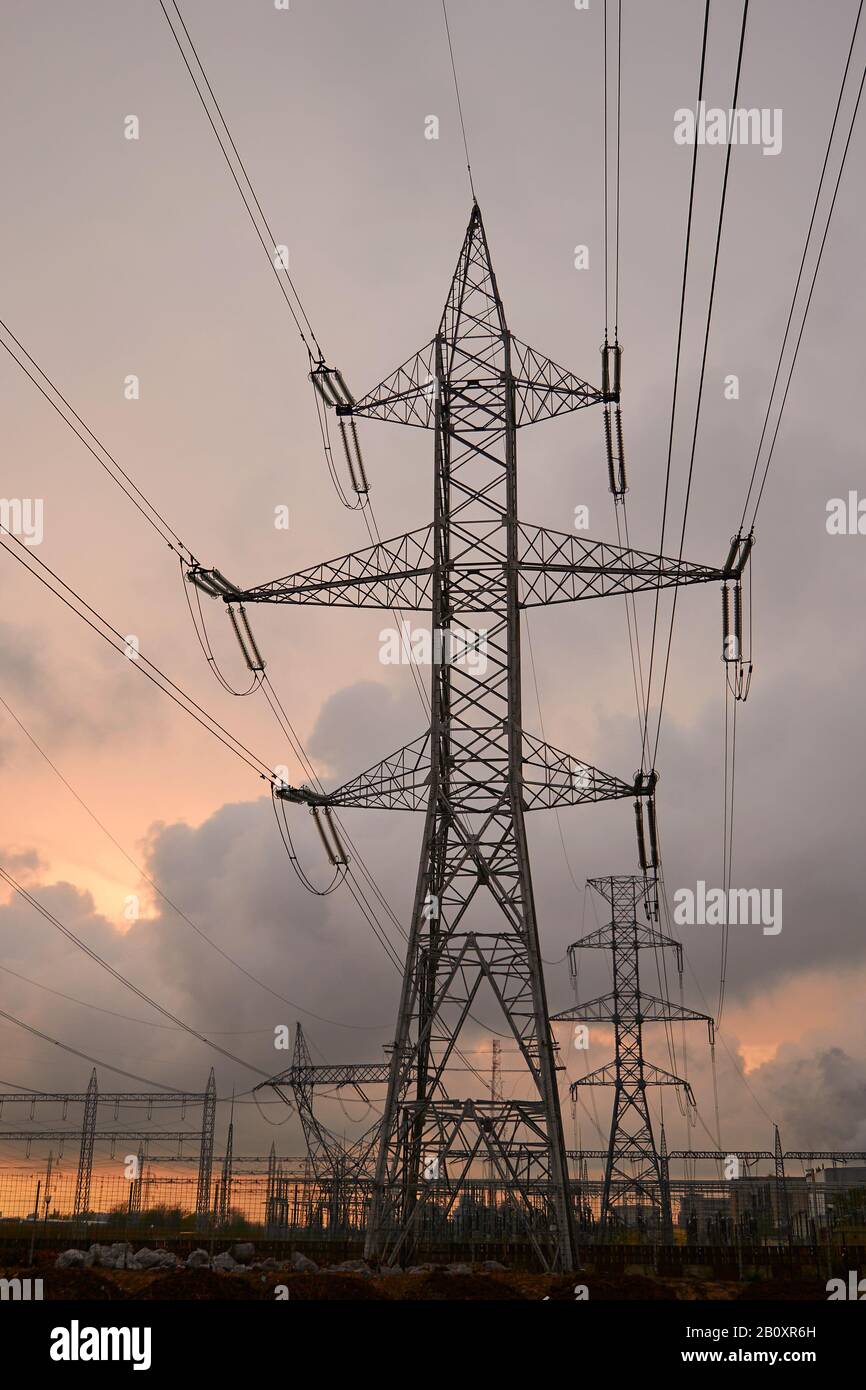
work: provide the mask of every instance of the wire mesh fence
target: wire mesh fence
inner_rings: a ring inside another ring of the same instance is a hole
[[[208,1233],[282,1240],[360,1240],[364,1233],[371,1200],[371,1183],[367,1178],[319,1179],[300,1161],[291,1172],[278,1164],[261,1173],[239,1173],[213,1178],[205,1207],[196,1172],[144,1171],[129,1179],[96,1169],[91,1176],[87,1206],[76,1210],[77,1174],[74,1166],[49,1172],[26,1169],[0,1171],[0,1237],[27,1234],[43,1243],[55,1244],[88,1232],[92,1240],[113,1239],[169,1240]],[[752,1177],[735,1181],[674,1181],[669,1185],[674,1244],[817,1244],[832,1230],[861,1241],[866,1230],[866,1185],[837,1183],[829,1191],[806,1179]],[[550,1205],[543,1184],[528,1193],[529,1210],[517,1211],[513,1196],[501,1182],[481,1179],[469,1182],[455,1201],[445,1188],[432,1183],[416,1215],[416,1238],[431,1243],[521,1242],[526,1239],[527,1223],[543,1228]],[[603,1184],[592,1179],[571,1183],[574,1212],[580,1239],[669,1244],[656,1195],[649,1191],[638,1201],[632,1191],[617,1205],[602,1231],[600,1220]]]

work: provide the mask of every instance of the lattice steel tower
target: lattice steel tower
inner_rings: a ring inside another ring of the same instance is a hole
[[[576,952],[585,949],[602,949],[612,952],[613,991],[555,1015],[555,1020],[613,1024],[615,1037],[615,1060],[589,1073],[572,1084],[571,1095],[576,1099],[581,1086],[613,1086],[614,1094],[609,1144],[607,1150],[601,1214],[601,1228],[607,1227],[618,1206],[634,1196],[659,1206],[662,1226],[669,1236],[672,1226],[666,1154],[656,1148],[647,1096],[647,1087],[679,1086],[694,1104],[688,1082],[645,1060],[643,1049],[643,1024],[651,1023],[706,1021],[712,1043],[713,1019],[649,993],[641,987],[640,951],[675,949],[680,975],[682,971],[682,946],[639,918],[652,912],[645,906],[655,889],[645,876],[630,875],[588,879],[588,886],[605,900],[611,920],[568,947],[572,977],[577,978]]]
[[[515,338],[507,327],[479,208],[475,203],[438,330],[429,343],[362,399],[353,400],[339,374],[320,363],[312,379],[337,413],[354,476],[362,475],[354,420],[362,416],[434,431],[434,518],[431,525],[257,588],[221,594],[222,600],[430,611],[434,635],[430,727],[416,740],[328,796],[282,785],[279,796],[318,808],[371,807],[422,811],[425,823],[367,1233],[367,1256],[387,1261],[404,1260],[430,1220],[452,1214],[469,1176],[487,1166],[500,1179],[531,1243],[547,1265],[570,1268],[574,1260],[573,1222],[557,1083],[557,1065],[547,1006],[524,820],[525,811],[652,793],[652,782],[622,782],[524,732],[521,714],[520,610],[532,606],[725,578],[737,556],[722,570],[612,546],[522,523],[517,508],[517,430],[619,395],[594,388]],[[493,1102],[479,1076],[477,1094],[454,1096],[462,1031],[485,991],[526,1062],[525,1094]]]

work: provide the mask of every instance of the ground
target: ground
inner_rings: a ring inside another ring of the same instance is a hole
[[[0,1268],[0,1278],[43,1278],[43,1296],[48,1301],[87,1300],[189,1300],[200,1301],[275,1300],[279,1285],[287,1289],[289,1301],[531,1301],[536,1300],[573,1301],[580,1276],[563,1277],[514,1271],[451,1273],[439,1268],[426,1272],[366,1276],[325,1270],[313,1273],[268,1270],[226,1274],[206,1269],[140,1272],[99,1268],[61,1269],[41,1263],[34,1267]],[[643,1275],[626,1275],[614,1280],[583,1275],[590,1301],[646,1300],[699,1301],[826,1301],[825,1282],[817,1280],[724,1282],[659,1278]]]

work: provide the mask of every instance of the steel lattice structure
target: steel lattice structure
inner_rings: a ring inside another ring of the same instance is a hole
[[[432,665],[430,730],[328,796],[284,786],[278,794],[315,805],[423,810],[425,825],[378,1154],[367,1242],[368,1257],[390,1262],[408,1257],[418,1212],[431,1201],[450,1214],[471,1171],[482,1163],[506,1185],[528,1237],[547,1266],[571,1268],[575,1251],[553,1041],[543,975],[524,819],[525,811],[651,794],[652,782],[624,781],[524,733],[521,715],[521,612],[526,607],[724,579],[735,571],[670,559],[521,523],[517,514],[517,431],[524,426],[619,398],[597,389],[513,337],[507,326],[479,207],[474,205],[438,331],[429,344],[361,399],[333,403],[345,426],[361,416],[431,430],[434,436],[434,518],[426,527],[276,581],[222,596],[224,601],[425,610],[445,644]],[[500,1101],[446,1094],[446,1073],[482,985],[490,992],[525,1060],[531,1096]]]
[[[31,1120],[40,1104],[62,1105],[64,1120],[70,1105],[83,1105],[74,1211],[76,1215],[88,1212],[96,1142],[109,1142],[113,1156],[117,1142],[137,1142],[143,1146],[141,1152],[147,1157],[149,1142],[176,1141],[181,1149],[184,1142],[199,1141],[199,1163],[197,1197],[197,1216],[205,1221],[208,1213],[216,1112],[216,1092],[214,1070],[210,1070],[205,1092],[100,1092],[94,1067],[85,1092],[35,1092],[0,1093],[0,1115],[5,1105],[29,1105]],[[125,1127],[121,1129],[101,1129],[97,1127],[99,1106],[113,1105],[116,1120],[120,1106],[144,1105],[149,1121],[155,1103],[158,1107],[179,1106],[184,1116],[187,1106],[202,1106],[202,1131],[166,1131]],[[63,1144],[75,1136],[68,1130],[5,1131],[5,1139],[26,1143],[29,1151],[32,1143],[49,1141]]]
[[[256,1087],[256,1091],[270,1085],[282,1095],[284,1087],[290,1090],[302,1125],[307,1151],[315,1178],[324,1185],[332,1185],[335,1194],[350,1181],[369,1174],[371,1155],[375,1147],[379,1127],[378,1120],[349,1147],[316,1116],[314,1103],[316,1085],[325,1085],[336,1088],[350,1087],[365,1099],[362,1087],[377,1083],[384,1084],[388,1081],[389,1065],[386,1061],[375,1063],[313,1064],[301,1024],[297,1022],[292,1064],[286,1071]]]
[[[663,1229],[670,1231],[672,1224],[667,1175],[668,1156],[656,1147],[646,1093],[649,1086],[680,1086],[693,1104],[689,1083],[644,1059],[642,1030],[644,1023],[706,1021],[712,1041],[713,1020],[706,1015],[649,994],[641,988],[639,960],[641,949],[675,949],[682,970],[682,946],[638,917],[647,900],[647,882],[643,876],[629,875],[589,879],[587,884],[604,899],[611,915],[609,922],[568,947],[572,973],[576,977],[575,958],[578,949],[609,949],[612,957],[613,987],[610,993],[554,1015],[555,1021],[602,1022],[613,1024],[615,1036],[615,1060],[587,1074],[572,1084],[571,1095],[576,1098],[581,1086],[613,1086],[614,1094],[609,1145],[604,1155],[606,1161],[601,1216],[602,1229],[608,1224],[617,1202],[627,1201],[635,1195],[660,1204]]]

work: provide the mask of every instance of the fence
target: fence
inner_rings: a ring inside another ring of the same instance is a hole
[[[303,1161],[273,1164],[267,1173],[239,1173],[212,1181],[209,1212],[196,1214],[197,1174],[146,1170],[131,1180],[94,1169],[88,1210],[75,1215],[76,1170],[56,1167],[49,1175],[30,1169],[0,1170],[0,1237],[26,1234],[51,1245],[87,1231],[93,1239],[125,1237],[145,1241],[176,1239],[206,1232],[278,1240],[361,1241],[369,1207],[371,1186],[367,1180],[317,1181]],[[866,1185],[834,1184],[831,1190],[806,1179],[750,1177],[732,1181],[710,1180],[671,1181],[670,1192],[676,1243],[730,1245],[741,1243],[776,1245],[783,1241],[813,1244],[826,1240],[831,1229],[859,1240],[866,1229]],[[434,1182],[419,1215],[416,1232],[421,1243],[509,1242],[517,1245],[526,1240],[525,1221],[518,1217],[502,1183],[483,1179],[471,1182],[452,1207]],[[662,1241],[659,1212],[650,1194],[641,1202],[633,1199],[619,1206],[603,1237],[609,1242],[658,1244]],[[571,1183],[579,1237],[588,1242],[598,1241],[602,1185],[597,1179]],[[546,1195],[541,1186],[529,1196],[539,1227],[545,1221]]]

